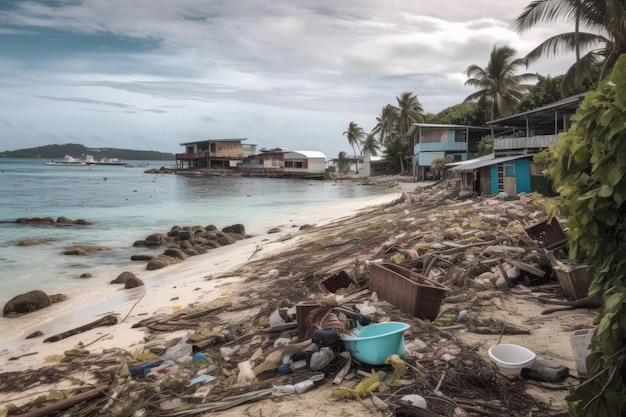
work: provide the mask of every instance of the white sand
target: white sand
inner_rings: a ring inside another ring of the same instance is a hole
[[[231,245],[211,250],[206,254],[193,257],[178,264],[154,271],[144,270],[137,274],[146,286],[128,290],[122,289],[103,288],[102,294],[87,294],[84,301],[71,299],[22,317],[1,320],[11,320],[11,326],[20,330],[12,334],[4,330],[0,336],[0,366],[5,372],[45,366],[44,360],[45,356],[62,354],[81,342],[87,344],[105,335],[88,349],[96,352],[110,348],[120,348],[132,351],[134,346],[143,340],[144,330],[130,328],[134,323],[157,313],[171,314],[177,309],[197,302],[201,303],[208,302],[220,297],[228,297],[229,293],[243,285],[244,278],[236,276],[207,280],[210,275],[222,274],[244,264],[252,255],[257,259],[270,255],[298,241],[298,226],[305,224],[323,225],[350,216],[363,209],[387,203],[400,197],[402,193],[398,192],[379,197],[358,199],[321,210],[304,212],[294,216],[275,226],[282,228],[280,233],[252,237]],[[126,317],[123,322],[113,326],[98,327],[89,331],[75,335],[54,343],[42,343],[45,338],[92,322],[107,314],[118,313],[120,320]],[[31,339],[23,338],[37,330],[43,332],[45,336]],[[415,190],[415,184],[403,183],[397,190]],[[280,242],[287,234],[293,234],[295,238]],[[10,357],[25,355],[30,354],[17,360],[8,361]],[[22,321],[24,327],[14,326]]]

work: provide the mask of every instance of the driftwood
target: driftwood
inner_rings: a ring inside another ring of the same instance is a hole
[[[118,318],[114,315],[107,315],[95,321],[79,327],[58,334],[47,338],[43,340],[43,343],[52,343],[77,334],[90,330],[97,327],[104,326],[114,325],[118,323]]]
[[[47,406],[16,416],[17,417],[44,417],[50,415],[51,413],[66,409],[82,402],[92,400],[104,395],[105,390],[98,388],[70,397]]]
[[[573,310],[579,308],[598,308],[602,306],[602,298],[599,296],[594,296],[590,297],[585,297],[578,300],[566,302],[560,302],[558,303],[565,306],[545,310],[541,313],[542,315],[549,314],[555,312]],[[552,301],[550,303],[556,304],[556,302]]]

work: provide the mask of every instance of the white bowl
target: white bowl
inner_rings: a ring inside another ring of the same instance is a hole
[[[488,352],[489,358],[494,362],[495,362],[501,372],[512,375],[520,375],[521,369],[532,365],[536,359],[536,354],[525,347],[513,344],[499,344],[490,348]]]

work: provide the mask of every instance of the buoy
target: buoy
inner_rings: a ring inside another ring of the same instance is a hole
[[[23,183],[23,179],[19,179],[19,183]]]
[[[57,206],[61,206],[61,203],[59,202],[56,203]]]
[[[26,207],[25,210],[28,211],[31,209],[28,207]]]
[[[84,200],[80,201],[84,204],[86,203],[86,200],[82,199]]]

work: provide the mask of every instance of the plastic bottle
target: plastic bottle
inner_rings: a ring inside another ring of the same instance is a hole
[[[303,393],[311,389],[314,385],[313,381],[309,379],[306,380],[299,383],[295,384],[295,391],[299,394]]]

